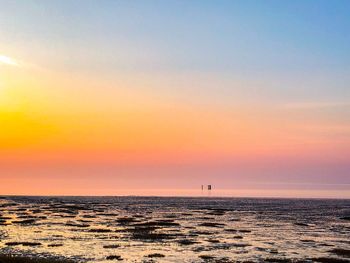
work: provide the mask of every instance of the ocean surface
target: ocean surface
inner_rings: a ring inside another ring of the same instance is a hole
[[[350,200],[288,199],[208,198],[156,197],[22,197],[1,197],[0,202],[0,254],[39,255],[43,257],[56,256],[69,258],[83,262],[111,262],[115,261],[128,262],[349,262],[350,242]]]

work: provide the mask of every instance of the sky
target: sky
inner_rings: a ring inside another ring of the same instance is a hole
[[[200,191],[201,185],[213,184],[212,195],[234,196],[350,198],[350,18],[350,2],[345,0],[329,1],[262,1],[258,0],[238,1],[89,1],[0,0],[0,194],[53,195],[208,195]]]

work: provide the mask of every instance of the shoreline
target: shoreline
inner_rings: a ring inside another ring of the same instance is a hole
[[[350,198],[344,197],[345,198],[322,197],[269,197],[251,196],[247,197],[243,196],[228,196],[212,195],[210,196],[206,195],[200,196],[182,195],[184,196],[178,195],[40,195],[10,194],[3,194],[5,195],[0,195],[0,199],[3,199],[17,197],[24,197],[35,198],[39,197],[58,198],[125,198],[174,198],[203,199],[201,198],[210,199],[246,199],[257,200],[261,199],[272,200],[334,200],[345,201],[350,200]]]

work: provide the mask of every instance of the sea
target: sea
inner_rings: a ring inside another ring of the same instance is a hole
[[[0,254],[19,255],[29,257],[65,258],[80,262],[229,262],[350,262],[350,200],[322,199],[234,198],[198,197],[140,197],[134,196],[112,197],[61,197],[29,196],[2,196],[0,200]]]

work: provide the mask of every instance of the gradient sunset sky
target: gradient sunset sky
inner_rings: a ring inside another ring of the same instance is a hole
[[[203,184],[214,184],[213,194],[239,196],[350,197],[350,1],[276,1],[118,1],[60,0],[54,1],[0,0],[0,194],[67,195],[113,195],[124,194],[201,195],[195,191]]]

